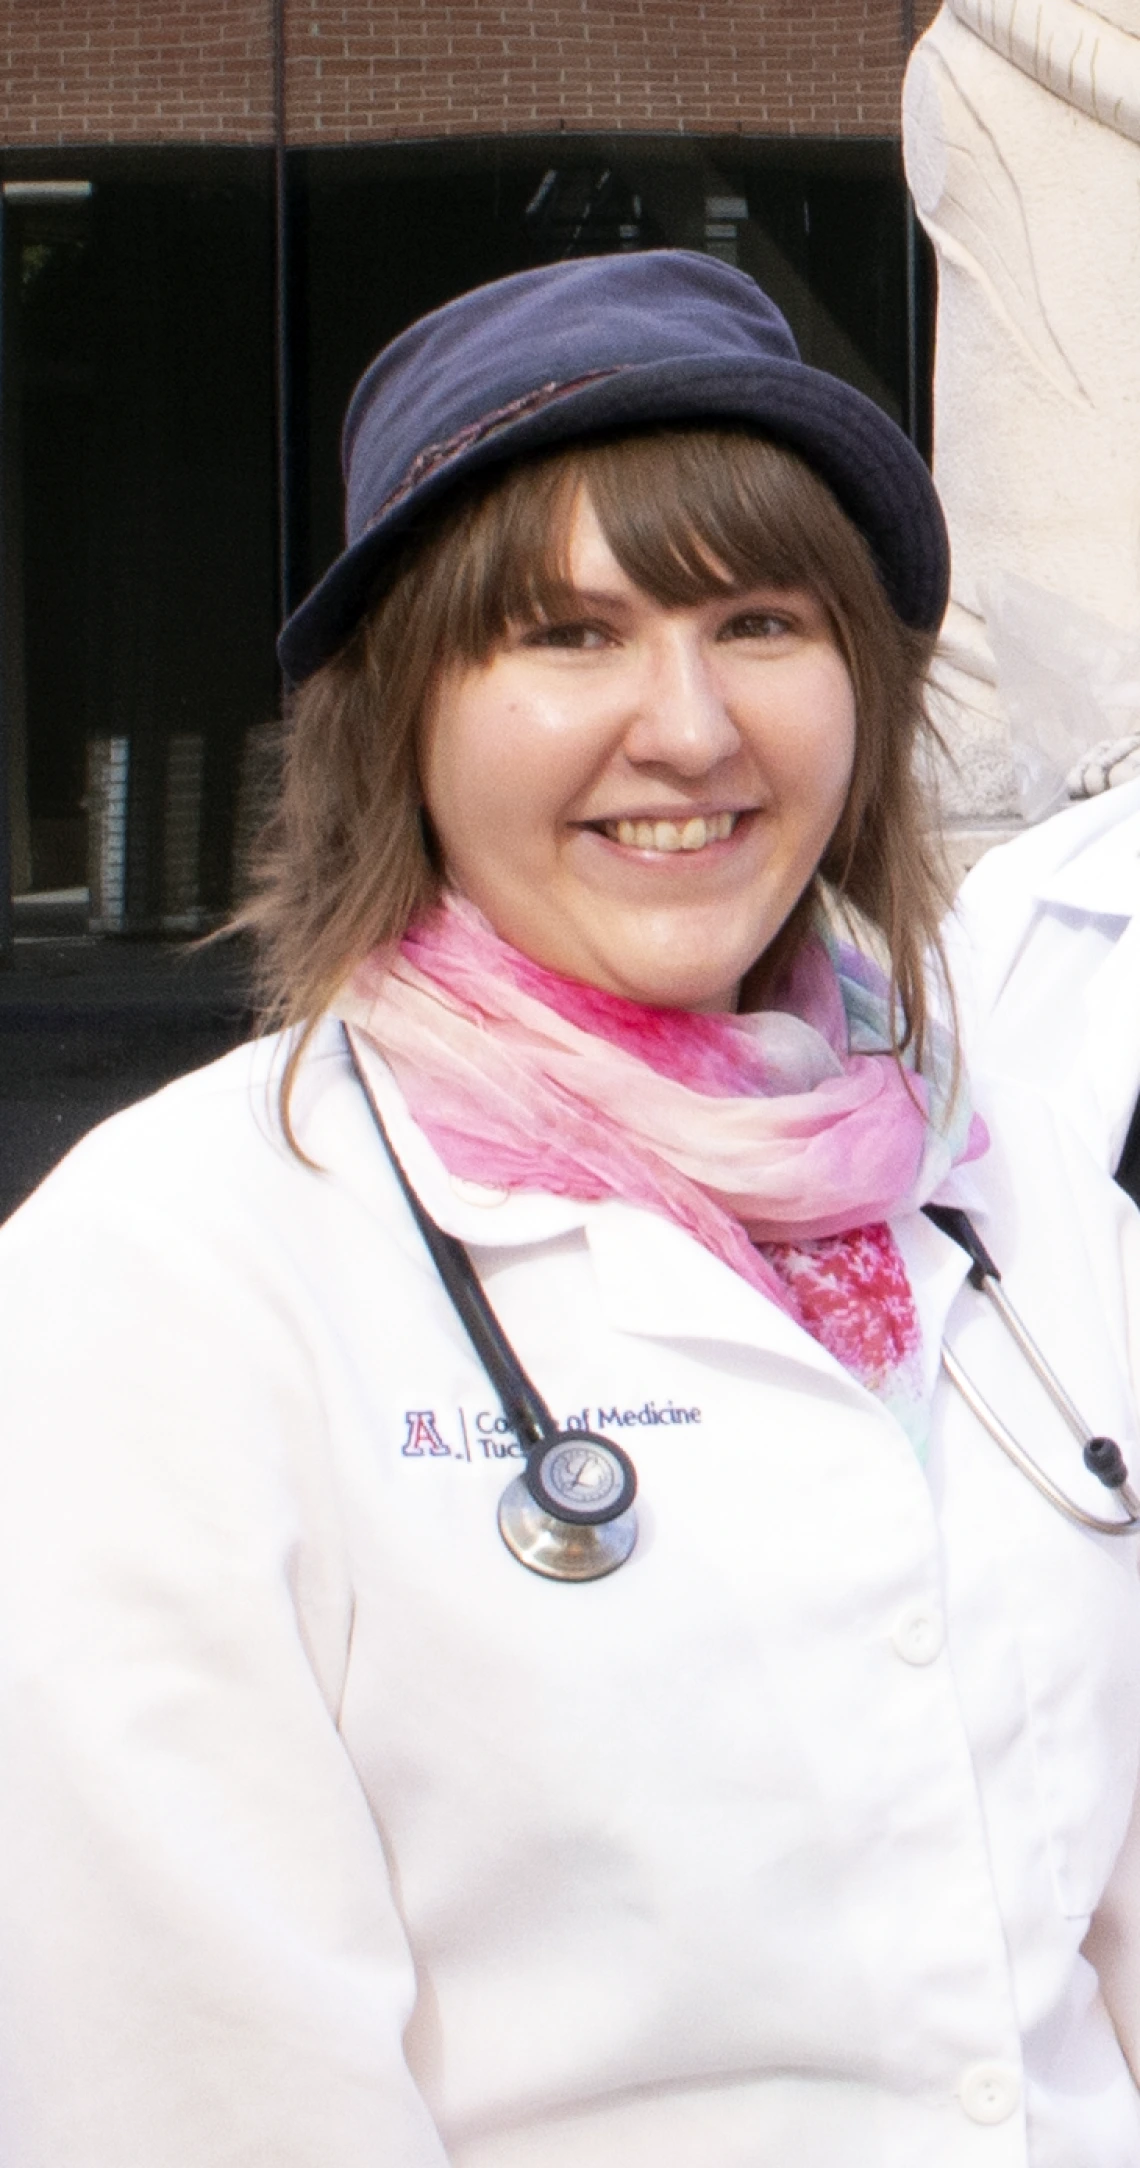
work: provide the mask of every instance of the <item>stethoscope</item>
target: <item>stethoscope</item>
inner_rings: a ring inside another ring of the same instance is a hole
[[[507,1548],[529,1570],[554,1580],[591,1581],[612,1573],[630,1557],[637,1539],[636,1471],[628,1453],[612,1440],[584,1430],[563,1431],[522,1366],[479,1281],[463,1242],[445,1232],[426,1210],[397,1157],[349,1029],[342,1025],[348,1054],[388,1160],[442,1282],[525,1455],[525,1466],[499,1499],[498,1526]],[[1124,1457],[1115,1441],[1092,1432],[1048,1364],[1003,1290],[1000,1273],[964,1210],[928,1204],[924,1215],[970,1258],[969,1283],[987,1297],[1041,1385],[1080,1444],[1085,1465],[1107,1489],[1117,1494],[1128,1517],[1111,1519],[1092,1514],[1068,1496],[1008,1430],[944,1343],[940,1360],[949,1379],[987,1433],[1039,1493],[1075,1526],[1110,1537],[1140,1534],[1140,1500],[1132,1490]]]

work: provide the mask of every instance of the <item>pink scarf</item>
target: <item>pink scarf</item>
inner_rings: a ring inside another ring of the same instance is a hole
[[[589,1200],[617,1197],[669,1217],[791,1316],[869,1388],[885,1397],[913,1435],[921,1390],[921,1335],[909,1282],[886,1218],[925,1203],[955,1163],[986,1150],[985,1129],[962,1102],[947,1104],[948,1049],[938,1043],[927,1075],[905,1074],[890,1053],[887,984],[868,959],[813,938],[802,950],[774,1009],[729,1016],[650,1008],[556,974],[507,946],[466,900],[451,896],[412,929],[395,953],[377,950],[358,968],[334,1009],[368,1036],[387,1059],[418,1123],[451,1173],[486,1183]]]

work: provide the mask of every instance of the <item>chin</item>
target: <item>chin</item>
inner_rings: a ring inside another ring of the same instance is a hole
[[[615,972],[610,981],[611,990],[645,1006],[707,1012],[733,1012],[736,1008],[741,976],[732,971],[713,977],[707,967],[684,970],[674,961],[657,967]]]

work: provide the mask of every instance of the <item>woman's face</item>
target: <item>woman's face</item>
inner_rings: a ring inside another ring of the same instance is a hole
[[[550,623],[510,630],[487,662],[445,674],[425,719],[421,749],[422,790],[449,878],[508,943],[557,972],[643,1003],[713,1011],[734,1009],[741,980],[778,932],[811,879],[844,807],[855,753],[855,710],[851,683],[823,606],[812,592],[763,586],[681,607],[660,605],[630,582],[612,554],[584,494],[573,513],[568,553],[574,605]]]

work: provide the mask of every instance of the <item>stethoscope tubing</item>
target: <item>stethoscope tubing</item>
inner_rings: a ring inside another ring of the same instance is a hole
[[[1016,1310],[997,1281],[987,1275],[982,1284],[982,1291],[995,1309],[1034,1373],[1081,1446],[1087,1446],[1093,1434],[1031,1337]]]
[[[341,1026],[351,1065],[398,1183],[446,1291],[501,1402],[506,1419],[525,1446],[535,1446],[558,1431],[554,1417],[520,1364],[474,1274],[464,1245],[440,1227],[424,1207],[393,1148],[349,1027]]]
[[[960,1208],[928,1204],[922,1208],[925,1216],[970,1257],[969,1284],[986,1296],[1036,1378],[1082,1448],[1086,1465],[1105,1487],[1118,1493],[1128,1516],[1111,1520],[1092,1514],[1068,1496],[1006,1428],[944,1341],[940,1357],[943,1369],[986,1432],[1037,1491],[1074,1525],[1101,1534],[1129,1537],[1140,1532],[1140,1502],[1128,1483],[1128,1472],[1116,1442],[1093,1432],[1063,1387],[1003,1289],[1000,1272],[968,1215]]]
[[[627,1488],[607,1511],[549,1517],[549,1502],[536,1475],[543,1451],[577,1442],[559,1432],[554,1416],[522,1366],[483,1291],[464,1245],[439,1227],[420,1200],[391,1143],[349,1026],[342,1022],[343,1037],[351,1066],[397,1181],[452,1304],[524,1450],[532,1498],[545,1506],[539,1538],[555,1531],[583,1543],[586,1539],[576,1524],[612,1522],[616,1546],[607,1563],[558,1576],[589,1579],[623,1562],[635,1540],[631,1506],[637,1476],[624,1450],[598,1438],[586,1441],[622,1462]],[[1126,1516],[1112,1520],[1091,1513],[1069,1496],[1013,1436],[944,1341],[940,1362],[945,1374],[982,1427],[1035,1490],[1073,1525],[1099,1535],[1131,1537],[1140,1533],[1140,1501],[1127,1480],[1127,1471],[1116,1443],[1093,1433],[1053,1372],[1000,1284],[1000,1273],[965,1211],[928,1204],[924,1215],[970,1256],[970,1283],[987,1297],[1042,1388],[1083,1449],[1087,1467],[1119,1495]],[[504,1526],[506,1542],[525,1563],[534,1564]],[[603,1542],[595,1526],[590,1540]],[[556,1572],[541,1563],[534,1570]]]
[[[1140,1533],[1140,1504],[1127,1482],[1119,1487],[1119,1494],[1130,1517],[1113,1520],[1091,1514],[1066,1494],[1016,1440],[963,1369],[953,1352],[944,1343],[940,1354],[942,1367],[965,1403],[992,1439],[1038,1492],[1072,1523],[1095,1533],[1111,1536],[1132,1536]],[[1031,1365],[1040,1377],[1038,1364]],[[1023,1345],[1021,1337],[1017,1335],[1019,1347]]]
[[[565,1581],[589,1581],[606,1577],[629,1558],[637,1541],[637,1473],[629,1454],[612,1439],[584,1431],[564,1432],[520,1362],[481,1285],[464,1244],[441,1228],[420,1200],[395,1151],[349,1027],[342,1021],[343,1042],[379,1139],[436,1271],[521,1447],[526,1461],[522,1475],[512,1480],[499,1502],[498,1522],[503,1541],[519,1562],[542,1577]]]

